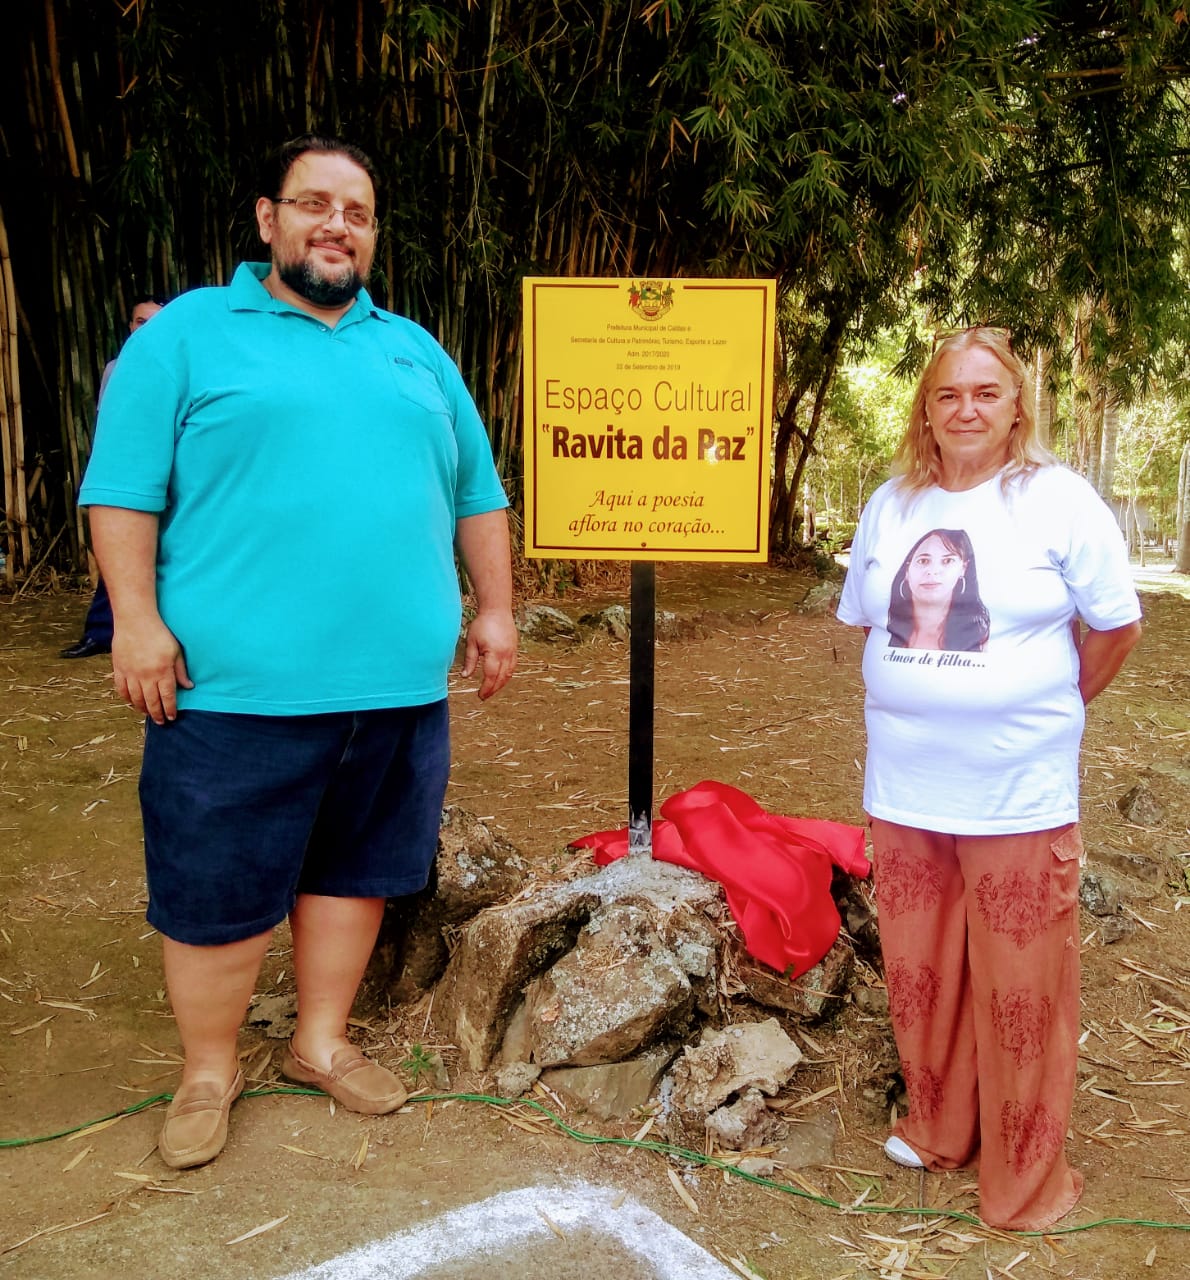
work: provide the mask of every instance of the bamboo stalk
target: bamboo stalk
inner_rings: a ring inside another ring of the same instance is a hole
[[[61,80],[55,11],[55,0],[44,0],[47,46],[52,88],[63,142],[66,149],[70,175],[76,179],[80,177],[80,172],[69,115]]]
[[[0,385],[0,444],[2,448],[4,479],[4,507],[7,517],[2,528],[6,548],[4,572],[5,581],[11,588],[18,570],[28,571],[28,558],[17,561],[16,533],[27,527],[27,507],[23,477],[23,431],[21,407],[15,293],[9,244],[2,206],[0,206]],[[25,544],[22,540],[22,556],[25,557]]]

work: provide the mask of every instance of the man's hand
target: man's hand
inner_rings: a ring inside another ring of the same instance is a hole
[[[114,683],[117,694],[132,707],[161,724],[176,717],[176,688],[192,688],[179,642],[159,615],[156,592],[156,566],[159,516],[151,512],[98,505],[91,508],[91,529],[96,553],[111,599],[115,624],[112,650]]]
[[[117,623],[112,648],[114,684],[117,694],[128,704],[160,725],[175,719],[177,714],[176,691],[178,687],[188,689],[194,687],[188,675],[181,645],[158,615],[133,622]]]
[[[518,637],[511,610],[489,610],[478,613],[467,629],[466,644],[462,674],[468,678],[481,663],[483,672],[478,692],[479,699],[485,700],[502,689],[516,670]]]
[[[513,595],[510,547],[507,516],[503,508],[460,519],[457,524],[456,539],[460,555],[470,580],[478,608],[476,616],[468,627],[462,674],[469,677],[482,661],[483,675],[478,692],[480,699],[488,699],[506,684],[515,670],[518,638],[512,610]]]

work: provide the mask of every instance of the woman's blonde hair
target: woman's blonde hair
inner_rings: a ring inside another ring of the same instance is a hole
[[[893,457],[892,472],[909,492],[919,492],[941,483],[942,467],[940,451],[929,423],[926,402],[938,364],[944,355],[950,352],[981,348],[992,354],[1009,372],[1015,385],[1016,417],[1009,439],[1009,459],[1000,478],[1005,491],[1013,481],[1028,476],[1041,467],[1055,464],[1058,460],[1047,447],[1037,420],[1031,375],[1027,365],[1013,352],[1009,335],[1006,330],[984,326],[975,326],[946,336],[938,342],[918,382],[910,411],[908,427]]]

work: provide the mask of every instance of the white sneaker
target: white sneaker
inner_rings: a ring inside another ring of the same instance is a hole
[[[900,1166],[912,1169],[925,1169],[924,1163],[915,1151],[899,1137],[892,1135],[886,1141],[884,1145],[884,1153],[891,1161]]]

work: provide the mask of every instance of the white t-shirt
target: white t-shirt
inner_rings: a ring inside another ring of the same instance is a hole
[[[1111,512],[1087,482],[1062,466],[1045,467],[1003,493],[999,475],[972,490],[951,493],[934,487],[915,497],[904,495],[895,479],[882,486],[867,504],[857,530],[837,616],[845,623],[871,627],[863,657],[868,745],[863,804],[870,815],[900,824],[955,834],[1000,834],[1048,829],[1078,820],[1077,770],[1085,710],[1078,688],[1079,662],[1070,627],[1076,614],[1093,630],[1112,630],[1137,620],[1141,613],[1120,531]]]

